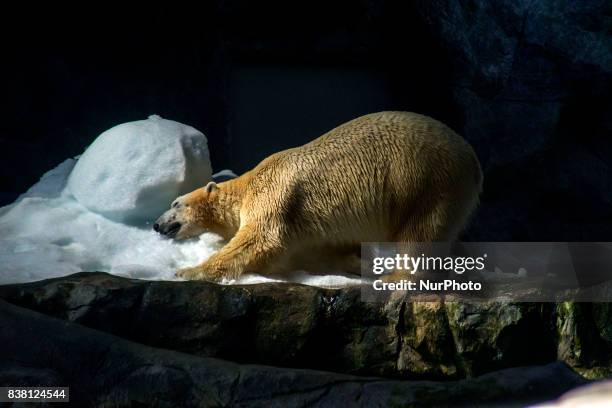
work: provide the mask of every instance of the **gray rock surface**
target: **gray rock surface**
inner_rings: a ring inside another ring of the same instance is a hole
[[[238,362],[325,370],[353,374],[424,380],[446,380],[470,377],[505,368],[563,361],[589,378],[598,378],[610,375],[612,349],[610,304],[567,303],[433,302],[412,302],[366,303],[361,301],[359,288],[329,290],[296,284],[269,284],[238,286],[225,286],[202,282],[175,282],[131,280],[102,273],[80,273],[72,276],[27,284],[0,286],[0,297],[11,303],[151,346]]]
[[[339,406],[351,405],[372,407],[403,406],[504,406],[537,402],[558,397],[563,392],[584,383],[583,379],[561,363],[538,367],[514,368],[484,375],[473,379],[442,383],[428,382],[394,381],[307,370],[278,368],[254,365],[244,365],[145,346],[75,324],[50,317],[0,301],[0,384],[27,386],[41,385],[70,386],[71,405],[127,407],[139,406],[168,407],[180,406],[187,407],[232,406],[266,407]]]

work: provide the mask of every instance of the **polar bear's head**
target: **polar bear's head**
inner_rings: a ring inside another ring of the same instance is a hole
[[[173,201],[170,208],[156,220],[153,226],[154,230],[170,238],[180,240],[194,237],[209,231],[224,235],[225,226],[221,222],[223,218],[219,216],[222,210],[219,206],[219,199],[222,193],[215,182],[210,182],[204,187],[179,197]]]

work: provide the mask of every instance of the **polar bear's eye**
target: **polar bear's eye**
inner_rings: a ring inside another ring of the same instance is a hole
[[[176,201],[172,203],[172,208],[176,208],[178,206],[178,202]]]

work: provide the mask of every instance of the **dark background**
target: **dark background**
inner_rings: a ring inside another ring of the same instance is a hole
[[[58,9],[2,13],[2,36],[0,148],[1,152],[0,206],[9,203],[63,159],[79,154],[100,132],[122,122],[143,119],[153,113],[194,126],[207,134],[214,171],[228,167],[240,173],[273,152],[309,141],[337,125],[365,113],[390,109],[423,112],[447,123],[474,146],[485,172],[485,189],[480,206],[464,240],[612,241],[612,3],[608,1],[456,1],[428,0],[305,2],[243,0],[208,2],[195,6],[153,6],[134,9],[91,6],[65,14]]]

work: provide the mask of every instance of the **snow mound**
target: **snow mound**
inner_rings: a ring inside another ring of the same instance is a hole
[[[126,277],[156,280],[164,279],[173,280],[176,269],[201,263],[222,246],[221,238],[212,234],[204,234],[197,239],[183,242],[178,242],[163,238],[147,225],[139,226],[128,225],[113,221],[89,210],[65,190],[66,183],[75,164],[75,160],[69,159],[46,174],[14,203],[0,209],[0,230],[4,232],[0,238],[0,284],[25,282],[63,276],[81,271],[103,271]]]
[[[79,159],[69,177],[67,190],[84,206],[90,210],[112,220],[136,225],[154,219],[162,213],[176,197],[198,188],[210,180],[212,174],[206,137],[200,132],[192,127],[173,121],[163,119],[156,115],[152,115],[146,120],[124,123],[107,130],[96,139]]]

